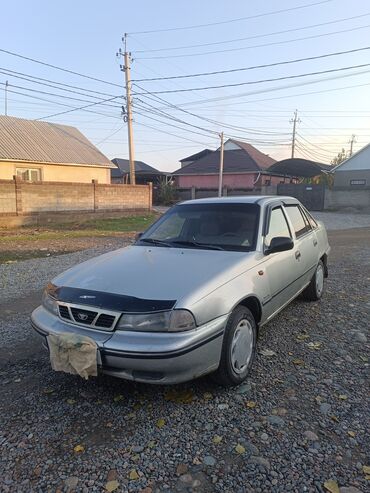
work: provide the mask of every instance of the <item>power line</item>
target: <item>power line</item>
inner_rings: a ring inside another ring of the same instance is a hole
[[[90,107],[101,104],[105,102],[111,101],[122,96],[116,96],[102,101],[98,101],[81,107],[68,110],[50,115],[49,115],[35,119],[36,120],[42,120],[66,114],[72,112],[80,110],[83,110]]]
[[[21,89],[32,92],[45,95],[54,96],[59,97],[57,98],[72,100],[81,102],[85,102],[89,103],[94,101],[78,98],[72,97],[74,96],[69,96],[62,94],[53,93],[45,91],[38,90],[33,88],[11,84],[11,87],[13,87],[17,89]],[[101,102],[108,101],[114,99],[122,98],[123,96],[119,95],[121,96],[114,96],[111,98],[104,100],[101,97],[100,100]],[[120,107],[117,105],[105,105],[107,106],[116,107]],[[0,83],[1,85],[5,85],[6,84]]]
[[[191,78],[203,76],[208,76],[220,74],[231,73],[242,71],[246,71],[277,66],[296,63],[305,61],[309,61],[319,59],[353,53],[368,50],[370,49],[370,46],[349,50],[308,57],[265,64],[258,65],[217,71],[207,72],[185,75],[181,75],[165,77],[150,78],[142,79],[133,79],[133,82],[145,82],[178,79]]]
[[[245,128],[226,124],[226,123],[213,120],[188,111],[180,107],[170,103],[162,98],[154,96],[156,99],[145,96],[149,99],[157,102],[157,100],[166,103],[167,106],[183,112],[197,118],[207,122],[218,126],[219,128],[224,127],[239,131],[246,132],[258,135],[285,135],[281,132],[271,132],[265,131],[261,132],[257,132],[253,129]],[[158,111],[164,115],[169,118],[174,119],[175,117],[164,112],[159,108],[153,106],[148,103],[143,101],[139,99],[142,103],[147,105],[154,110]],[[184,121],[180,119],[176,119],[176,121],[187,124],[193,126]],[[205,130],[203,127],[194,126],[198,129]],[[216,131],[212,132],[218,135],[220,133]],[[152,93],[146,91],[147,94],[151,95]]]
[[[92,80],[102,83],[122,88],[120,85],[101,79],[77,72],[64,68],[45,62],[32,58],[7,50],[0,48],[0,52],[26,60],[52,68],[61,71]]]
[[[75,109],[73,110],[82,109],[80,108],[72,107],[72,106],[65,103],[61,103],[56,101],[53,101],[29,94],[16,91],[9,89],[8,88],[8,92],[19,95],[23,96],[40,101],[49,102],[57,105],[67,107]],[[95,111],[84,109],[81,110],[83,111],[100,115],[105,117],[112,118],[120,119],[119,117],[112,115]],[[0,85],[5,85],[4,83],[0,83]]]
[[[210,23],[178,27],[159,29],[154,30],[138,31],[134,31],[127,34],[149,34],[153,33],[175,31],[193,29],[201,28],[231,23],[263,17],[293,11],[327,3],[333,0],[324,0],[322,1],[316,2],[294,7],[267,12],[250,16],[242,17],[231,19],[225,21],[221,21]]]
[[[118,133],[119,131],[123,129],[124,125],[121,125],[119,128],[114,131],[104,138],[95,143],[95,145],[99,145],[106,141],[107,140],[111,137]]]
[[[297,141],[298,148],[306,150],[309,153],[314,156],[319,157],[322,159],[328,159],[332,156],[332,152],[328,151],[323,152],[308,148],[306,145],[299,141]]]
[[[327,150],[316,144],[312,143],[300,134],[297,133],[298,137],[307,143],[308,144],[316,148],[320,151],[322,151],[326,153],[330,153],[331,152]]]
[[[229,52],[239,51],[264,47],[277,45],[286,44],[298,41],[302,41],[310,39],[314,39],[333,35],[366,29],[370,27],[370,25],[365,25],[352,28],[326,33],[319,34],[298,38],[288,40],[278,41],[256,45],[251,45],[242,47],[219,50],[207,51],[195,53],[191,53],[175,55],[160,56],[144,57],[138,58],[138,60],[151,60],[158,59],[179,58],[201,56],[218,53],[217,54]]]
[[[168,123],[138,111],[135,113],[145,117],[158,122],[162,124],[177,128],[184,131],[196,134],[197,135],[208,137],[209,135],[175,125],[172,123]],[[266,140],[262,140],[254,138],[247,139],[255,143],[264,144],[268,143],[269,144],[273,144],[280,145],[281,143]],[[204,128],[201,129],[204,131],[210,133],[213,135],[217,134],[217,132]],[[243,140],[243,137],[231,135],[229,133],[228,137],[236,139]],[[193,126],[186,122],[182,122],[186,125]],[[195,128],[200,128],[199,126]]]
[[[209,144],[202,142],[196,141],[192,139],[175,134],[169,132],[140,122],[136,122],[136,124],[143,126],[156,131],[159,132],[176,137],[185,140],[199,144],[203,146],[209,147]]]
[[[135,53],[147,53],[167,51],[172,51],[176,50],[194,48],[226,44],[253,39],[260,38],[289,33],[292,32],[315,28],[347,21],[365,17],[370,15],[370,13],[366,13],[358,15],[339,19],[311,25],[290,29],[263,34],[259,34],[251,36],[239,38],[235,38],[230,40],[226,40],[207,43],[189,45],[173,47],[165,48],[160,48],[141,50],[135,50]]]
[[[34,83],[40,84],[51,87],[70,92],[74,92],[78,94],[87,95],[85,94],[74,91],[57,87],[47,83],[55,84],[73,89],[76,89],[84,91],[84,93],[88,92],[105,96],[115,96],[112,94],[106,93],[89,89],[52,80],[43,78],[20,72],[11,70],[0,66],[0,73],[13,77],[29,81]],[[90,97],[95,97],[94,95]]]
[[[219,85],[215,86],[210,86],[200,87],[189,89],[182,89],[159,91],[154,91],[150,93],[154,95],[159,94],[163,94],[196,91],[209,90],[230,87],[237,87],[247,85],[252,85],[261,83],[278,81],[290,79],[294,79],[304,77],[344,71],[358,68],[362,68],[370,66],[370,62],[366,64],[355,65],[334,69],[330,69],[322,71],[311,72],[302,74],[285,76],[267,79],[263,79],[254,81],[249,81],[237,83]],[[135,93],[135,95],[141,95],[146,93]]]
[[[288,86],[284,86],[254,91],[246,93],[240,93],[236,95],[212,98],[183,103],[179,106],[204,104],[205,103],[222,101],[257,94],[272,92],[279,90],[283,90],[310,84],[326,82],[326,81],[331,80],[361,75],[364,73],[368,73],[368,71],[351,74],[346,74],[346,75],[316,80],[306,82],[302,82]],[[370,83],[365,83],[363,84],[359,84],[317,91],[311,91],[303,93],[280,96],[269,98],[257,99],[245,101],[240,101],[239,104],[247,103],[247,104],[259,102],[263,102],[288,98],[297,97],[304,95],[317,94],[336,91],[350,88],[368,86]]]

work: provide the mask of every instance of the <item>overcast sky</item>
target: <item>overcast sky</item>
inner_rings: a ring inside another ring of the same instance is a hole
[[[103,104],[103,100],[124,94],[124,76],[119,67],[120,62],[115,56],[124,33],[128,33],[128,46],[133,55],[132,80],[178,76],[250,67],[370,47],[370,3],[366,0],[294,0],[251,2],[243,0],[131,1],[70,1],[57,2],[14,0],[2,3],[0,48],[111,83],[98,82],[0,52],[0,112],[5,112],[4,83],[8,81],[8,115],[26,118],[44,118],[48,121],[76,126],[110,158],[128,157],[127,128],[121,116],[122,99],[117,98]],[[179,167],[178,160],[206,148],[218,147],[217,132],[245,140],[276,159],[289,158],[293,113],[296,108],[301,121],[297,126],[298,138],[297,155],[328,162],[344,147],[348,149],[351,135],[356,134],[355,151],[370,142],[370,66],[302,77],[249,84],[257,81],[370,64],[370,49],[356,52],[287,64],[227,73],[157,81],[139,81],[134,86],[134,133],[136,158],[163,170],[173,171]],[[93,103],[93,107],[54,116],[50,116]],[[56,89],[56,83],[68,84],[70,92]],[[231,84],[242,84],[238,86],[210,89],[197,89]]]

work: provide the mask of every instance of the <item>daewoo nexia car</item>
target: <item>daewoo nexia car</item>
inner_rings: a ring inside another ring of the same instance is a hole
[[[258,328],[267,323],[289,303],[301,293],[306,300],[320,300],[324,289],[324,279],[328,274],[327,260],[330,249],[325,229],[295,198],[250,196],[193,200],[175,205],[137,238],[133,245],[94,258],[72,268],[57,277],[46,287],[42,304],[32,314],[32,327],[47,341],[47,335],[75,334],[87,336],[96,343],[97,369],[107,374],[131,380],[162,384],[172,384],[186,381],[214,372],[217,380],[224,385],[236,385],[245,380],[254,358]]]

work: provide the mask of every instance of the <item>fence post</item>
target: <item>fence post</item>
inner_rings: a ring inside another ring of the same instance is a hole
[[[196,197],[196,188],[197,187],[193,186],[191,188],[191,198],[193,201]]]
[[[93,190],[93,207],[94,213],[98,208],[98,206],[96,194],[96,187],[98,183],[98,180],[94,179],[92,180]]]
[[[152,204],[153,188],[153,184],[152,182],[148,182],[149,192],[149,211],[153,210],[152,209]]]
[[[16,215],[20,215],[23,211],[22,206],[22,180],[14,174],[13,178],[15,187],[15,193],[16,211]]]

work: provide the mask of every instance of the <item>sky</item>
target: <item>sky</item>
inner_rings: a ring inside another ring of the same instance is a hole
[[[303,157],[327,163],[343,148],[349,151],[351,135],[355,135],[354,152],[370,142],[370,49],[291,63],[279,63],[370,47],[370,3],[366,0],[267,0],[263,2],[208,0],[173,1],[168,0],[104,1],[63,0],[62,2],[14,0],[2,4],[2,26],[0,32],[0,49],[13,53],[0,52],[0,113],[5,114],[5,84],[8,80],[7,115],[76,126],[109,158],[128,158],[127,126],[120,114],[125,103],[124,74],[120,69],[122,58],[116,56],[118,49],[123,49],[122,36],[127,32],[127,46],[132,55],[132,63],[135,159],[143,161],[163,171],[173,171],[179,167],[179,160],[205,148],[216,149],[219,144],[219,133],[223,131],[226,137],[246,141],[278,160],[290,157],[294,111],[298,110],[296,157]],[[77,75],[15,56],[16,54],[81,74]],[[248,69],[208,75],[200,74],[241,69]],[[161,80],[141,80],[168,77],[178,78]],[[325,71],[333,72],[295,77]]]

